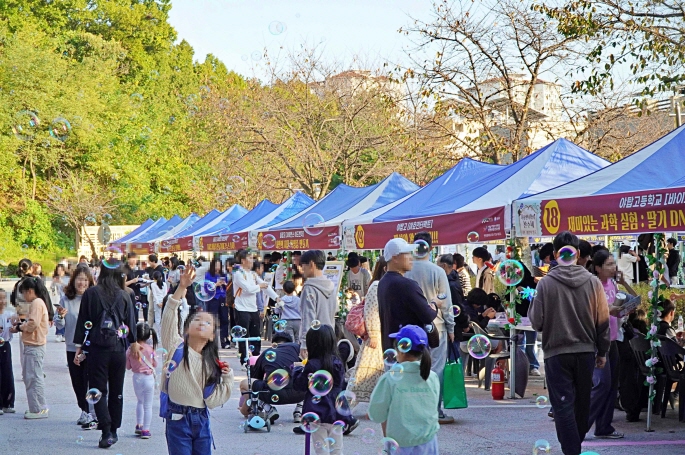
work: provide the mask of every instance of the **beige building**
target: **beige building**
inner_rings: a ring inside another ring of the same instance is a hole
[[[78,257],[83,255],[90,259],[92,255],[91,247],[86,236],[86,233],[90,238],[95,246],[96,251],[100,254],[104,253],[105,245],[99,242],[98,235],[99,226],[86,226],[78,233],[77,240],[77,251]],[[110,237],[109,242],[112,242],[128,234],[138,227],[138,225],[119,225],[117,226],[109,226],[110,232]]]

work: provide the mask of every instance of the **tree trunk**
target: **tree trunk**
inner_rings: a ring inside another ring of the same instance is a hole
[[[86,227],[86,225],[83,225],[83,229],[82,231],[88,242],[90,246],[92,254],[92,256],[97,257],[99,257],[96,250],[95,246],[90,236],[87,232]]]
[[[35,200],[37,184],[37,180],[35,170],[34,164],[33,160],[30,160],[30,168],[32,180],[32,200],[36,201]]]

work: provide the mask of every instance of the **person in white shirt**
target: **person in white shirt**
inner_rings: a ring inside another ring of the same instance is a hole
[[[490,255],[486,249],[482,247],[478,247],[473,250],[472,255],[473,262],[475,263],[478,271],[477,274],[475,287],[482,289],[488,294],[495,292],[494,283],[494,275],[486,263],[491,259]]]
[[[619,249],[619,256],[617,262],[616,260],[618,269],[623,275],[624,280],[628,283],[634,283],[634,265],[639,259],[638,255],[632,250],[629,245],[622,245]]]
[[[259,311],[257,305],[257,294],[264,289],[268,288],[268,284],[261,279],[252,269],[253,265],[253,259],[247,250],[241,249],[236,252],[235,259],[237,264],[241,264],[239,268],[234,267],[233,278],[233,290],[235,298],[234,302],[237,325],[247,329],[247,337],[260,337],[260,326]],[[245,343],[239,343],[240,361],[245,366],[246,360]],[[261,348],[260,343],[252,343],[253,348],[250,355],[259,356]]]
[[[11,352],[11,341],[14,334],[9,329],[20,321],[14,312],[10,312],[6,310],[7,304],[7,295],[5,289],[0,289],[0,415],[7,413],[14,413],[14,407],[15,391]]]
[[[150,285],[150,301],[148,309],[148,323],[152,325],[157,332],[161,334],[161,327],[162,309],[164,302],[164,298],[168,293],[168,283],[164,279],[163,272],[155,271],[152,278],[155,282]]]
[[[351,253],[348,258],[347,263],[349,269],[347,277],[348,286],[352,289],[363,299],[366,295],[369,286],[372,280],[370,272],[366,269],[362,268],[359,257],[355,254]]]

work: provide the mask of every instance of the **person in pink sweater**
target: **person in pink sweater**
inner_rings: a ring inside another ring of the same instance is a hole
[[[126,356],[126,368],[133,371],[133,384],[135,393],[137,398],[135,434],[140,435],[141,439],[149,439],[151,436],[150,427],[152,416],[152,405],[156,378],[155,369],[157,366],[157,361],[155,352],[158,344],[158,337],[156,331],[145,322],[139,322],[136,327],[137,335],[136,339],[139,346],[139,354],[132,354],[130,346],[127,351]],[[147,343],[152,337],[152,344]]]

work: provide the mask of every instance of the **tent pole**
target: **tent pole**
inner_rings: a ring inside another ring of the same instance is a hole
[[[516,399],[515,384],[516,371],[515,367],[517,347],[517,332],[515,326],[511,326],[510,333],[510,376],[509,380],[510,392],[510,399]],[[514,290],[509,294],[510,302],[510,308],[513,307],[514,309],[514,315],[515,313],[515,299],[514,292],[516,292],[514,287]]]

